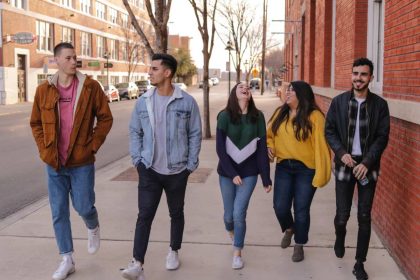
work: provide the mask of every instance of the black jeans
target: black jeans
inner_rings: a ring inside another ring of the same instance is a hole
[[[163,175],[156,172],[150,168],[147,170],[143,164],[139,164],[137,170],[139,174],[138,197],[138,207],[139,211],[135,230],[133,256],[137,261],[144,263],[144,257],[147,249],[152,223],[160,201],[163,190],[164,190],[167,198],[167,202],[171,219],[171,223],[170,246],[173,250],[177,250],[181,248],[184,226],[184,203],[186,187],[190,172],[186,170],[178,174],[170,175]]]
[[[356,182],[358,186],[358,215],[357,213],[359,227],[357,240],[356,259],[358,261],[365,262],[369,246],[371,231],[371,212],[374,196],[376,186],[376,182],[372,180],[367,185],[363,186],[359,184],[353,174],[349,182],[345,182],[336,180],[336,215],[334,221],[337,238],[340,234],[343,239],[346,233],[346,225],[350,215],[354,190]]]

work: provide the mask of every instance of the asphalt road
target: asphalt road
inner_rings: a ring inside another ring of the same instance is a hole
[[[46,179],[44,170],[45,166],[39,158],[37,149],[33,139],[29,125],[29,118],[31,111],[31,103],[17,105],[4,105],[9,107],[0,108],[0,220],[31,204],[39,200],[47,195]],[[135,100],[121,100],[123,101],[111,103],[110,106],[114,119],[113,127],[104,144],[97,154],[96,169],[99,169],[119,159],[128,155],[128,125]],[[219,110],[226,103],[227,89],[227,82],[222,82],[221,84],[212,88],[210,98],[211,118],[215,119],[215,112]],[[202,90],[192,86],[188,90],[196,99],[200,107],[202,107]]]

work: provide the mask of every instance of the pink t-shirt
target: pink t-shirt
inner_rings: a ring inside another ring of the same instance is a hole
[[[75,105],[77,88],[78,86],[78,81],[76,77],[74,77],[72,82],[68,87],[63,87],[58,84],[58,89],[60,96],[59,100],[60,118],[60,131],[58,145],[59,159],[62,166],[66,162],[68,155],[68,150],[73,123],[73,109]]]

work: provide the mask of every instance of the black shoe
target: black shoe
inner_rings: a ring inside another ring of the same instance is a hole
[[[335,254],[337,258],[344,258],[342,257],[346,254],[345,253],[344,239],[338,238],[338,236],[335,242],[334,247]]]
[[[353,274],[355,275],[357,280],[366,280],[368,279],[368,275],[364,269],[364,267],[363,262],[356,262],[355,266],[354,264]]]

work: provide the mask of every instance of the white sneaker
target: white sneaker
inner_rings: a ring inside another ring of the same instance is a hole
[[[90,254],[94,254],[99,250],[100,246],[100,230],[99,225],[94,229],[88,229],[88,253]]]
[[[180,263],[178,253],[177,251],[174,251],[170,248],[169,247],[169,252],[166,258],[166,269],[169,270],[176,270],[180,265]]]
[[[128,267],[122,271],[122,275],[125,279],[134,280],[145,280],[144,271],[140,262],[139,262],[134,259],[128,264]]]
[[[233,258],[232,265],[232,269],[242,269],[244,267],[244,263],[241,257],[242,256],[234,256]]]
[[[75,265],[71,255],[65,255],[62,260],[58,268],[54,273],[52,277],[52,279],[57,280],[61,280],[66,279],[68,275],[75,272]]]

